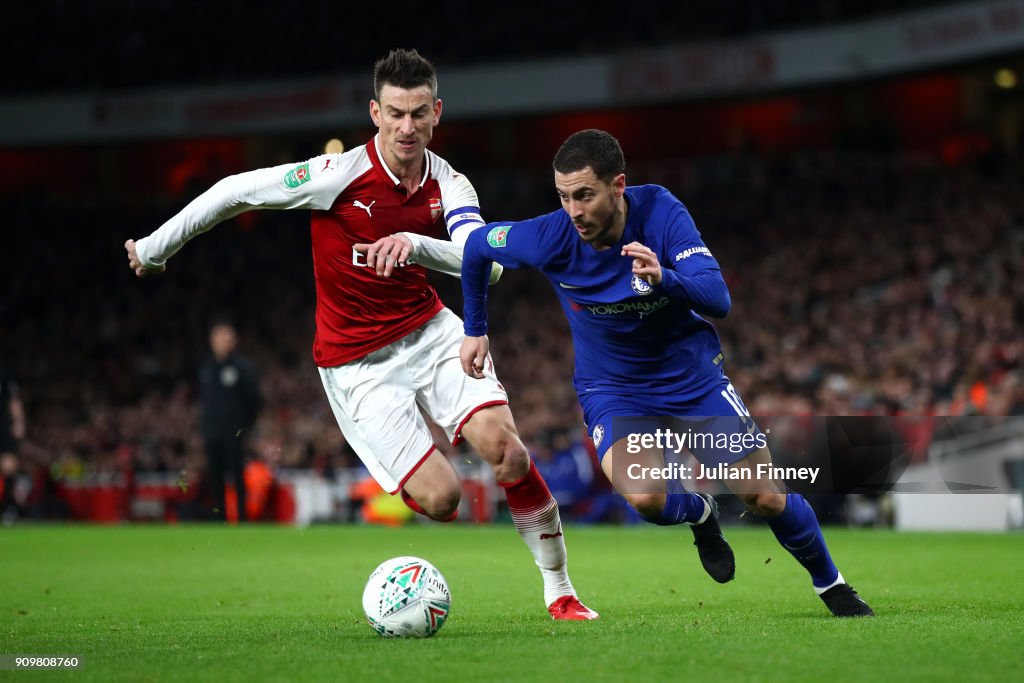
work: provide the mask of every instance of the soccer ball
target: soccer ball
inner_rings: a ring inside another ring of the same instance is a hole
[[[363,593],[363,608],[370,626],[380,635],[386,637],[413,637],[420,638],[432,636],[443,626],[450,612],[451,599],[448,585],[442,574],[430,563],[418,557],[403,556],[390,559],[378,566],[369,577]]]

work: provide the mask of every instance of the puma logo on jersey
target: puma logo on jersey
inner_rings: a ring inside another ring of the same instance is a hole
[[[559,526],[557,532],[553,534],[549,534],[543,533],[539,535],[539,540],[545,540],[552,539],[563,536],[562,531],[560,525]]]
[[[352,205],[359,208],[363,209],[367,212],[368,216],[372,218],[371,208],[376,200],[374,200],[368,205],[363,204],[360,200],[355,200]]]
[[[321,172],[324,172],[330,169],[330,166],[332,159],[329,158],[325,160],[325,164],[323,168],[322,167]]]

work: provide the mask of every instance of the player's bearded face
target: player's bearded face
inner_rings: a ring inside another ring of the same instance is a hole
[[[620,175],[610,182],[601,181],[588,166],[583,170],[563,174],[555,171],[555,184],[563,207],[572,221],[580,238],[596,248],[604,248],[615,244],[621,236],[624,226],[624,214],[621,199],[625,184],[624,176]]]
[[[405,89],[386,84],[381,87],[380,101],[371,101],[371,118],[380,131],[381,148],[387,162],[399,166],[403,166],[421,161],[425,149],[432,137],[433,128],[438,123],[441,112],[441,101],[433,96],[428,86]]]

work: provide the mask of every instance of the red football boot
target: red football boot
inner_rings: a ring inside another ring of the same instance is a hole
[[[576,596],[571,595],[567,595],[559,598],[548,607],[548,610],[554,620],[593,620],[599,617],[598,613],[590,609],[581,603]]]

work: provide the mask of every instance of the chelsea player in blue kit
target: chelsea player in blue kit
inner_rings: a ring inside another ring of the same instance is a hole
[[[748,474],[771,466],[771,456],[764,439],[723,370],[723,357],[717,333],[703,316],[722,318],[732,304],[718,264],[704,243],[685,206],[666,189],[655,185],[626,187],[624,156],[617,140],[605,131],[583,130],[567,138],[552,164],[562,210],[529,220],[491,224],[471,234],[464,248],[465,338],[461,353],[463,368],[470,376],[481,377],[488,350],[486,296],[491,262],[512,268],[533,267],[549,279],[569,322],[575,349],[574,383],[605,474],[643,518],[658,525],[690,524],[702,564],[714,580],[724,583],[734,578],[734,556],[717,523],[718,509],[712,496],[685,491],[680,478],[662,479],[657,472],[667,471],[665,458],[667,430],[661,430],[662,417],[713,432],[718,437],[686,444],[703,468],[724,472],[723,479],[751,512],[765,519],[780,543],[810,574],[815,591],[836,617],[872,616],[872,610],[844,580],[831,558],[813,510],[799,493],[786,493],[776,480]]]

